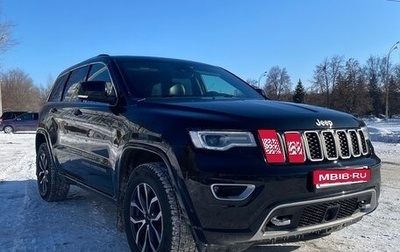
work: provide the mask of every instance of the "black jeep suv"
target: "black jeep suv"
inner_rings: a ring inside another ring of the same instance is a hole
[[[69,68],[59,75],[47,102],[41,111],[36,139],[37,165],[37,178],[40,195],[46,202],[66,199],[70,184],[77,185],[104,195],[116,203],[118,211],[118,226],[126,232],[130,247],[134,251],[179,251],[208,250],[234,244],[266,243],[305,238],[309,235],[325,235],[357,221],[377,208],[380,189],[380,159],[375,155],[366,126],[362,121],[348,114],[314,106],[267,100],[261,92],[222,68],[195,62],[163,58],[99,55]]]

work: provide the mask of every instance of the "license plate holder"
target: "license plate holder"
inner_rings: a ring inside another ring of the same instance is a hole
[[[341,169],[333,169],[317,170],[313,171],[313,184],[317,189],[345,185],[359,183],[363,183],[367,182],[371,180],[371,170],[367,167],[359,167],[361,168]]]

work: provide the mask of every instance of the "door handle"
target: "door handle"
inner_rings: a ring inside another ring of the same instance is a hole
[[[80,109],[75,109],[73,113],[76,117],[77,116],[82,115],[82,113]]]

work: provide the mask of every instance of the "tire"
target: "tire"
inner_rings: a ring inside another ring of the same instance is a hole
[[[47,143],[42,143],[39,148],[37,153],[36,160],[36,172],[38,187],[40,195],[44,200],[49,202],[62,200],[66,198],[69,191],[69,185],[61,179],[57,172],[48,148]]]
[[[3,132],[9,134],[14,132],[14,130],[12,126],[6,125],[8,126],[5,126],[3,130],[5,131]]]
[[[191,233],[177,202],[175,193],[168,178],[166,167],[160,163],[147,163],[139,166],[133,171],[129,179],[124,204],[124,214],[125,230],[128,242],[132,251],[197,251],[196,246]]]

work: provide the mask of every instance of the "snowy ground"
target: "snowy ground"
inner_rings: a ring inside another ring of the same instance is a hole
[[[82,190],[72,186],[68,201],[53,203],[48,203],[42,200],[38,194],[35,175],[34,134],[17,134],[7,135],[0,132],[0,251],[129,251],[124,233],[118,232],[115,226],[116,220],[116,210],[114,205],[100,197]],[[385,121],[370,119],[367,122],[376,152],[382,158],[382,187],[379,207],[376,211],[365,217],[358,223],[323,238],[309,241],[274,245],[260,246],[248,249],[247,252],[276,251],[280,252],[301,251],[400,251],[400,119]]]

